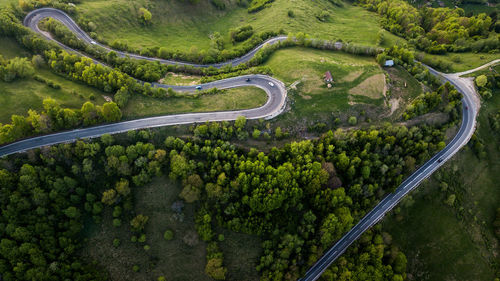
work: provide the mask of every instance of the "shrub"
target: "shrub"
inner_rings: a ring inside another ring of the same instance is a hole
[[[120,246],[120,240],[117,238],[116,237],[113,241],[113,246],[116,248]]]
[[[261,10],[269,6],[274,0],[252,0],[251,4],[250,2],[250,7],[246,10],[250,13],[256,12]]]
[[[167,230],[165,231],[163,236],[165,240],[169,241],[173,239],[174,235],[172,231],[171,230]]]
[[[477,86],[480,87],[485,87],[488,81],[486,75],[482,75],[478,76],[475,80]]]
[[[348,118],[348,121],[349,125],[353,126],[357,124],[357,118],[354,116],[352,116]]]

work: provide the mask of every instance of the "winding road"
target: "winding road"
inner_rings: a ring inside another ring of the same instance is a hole
[[[210,121],[234,120],[241,115],[250,119],[261,118],[271,118],[281,113],[285,105],[287,91],[284,84],[278,80],[264,75],[247,75],[201,85],[205,88],[216,87],[222,89],[246,86],[254,86],[263,89],[270,98],[263,107],[245,110],[170,115],[134,120],[58,133],[49,135],[31,138],[0,147],[0,157],[11,154],[39,147],[67,142],[72,142],[82,138],[98,137],[104,134],[113,134],[138,129]],[[463,111],[461,125],[457,134],[446,147],[435,155],[410,176],[392,193],[388,195],[375,207],[367,214],[314,264],[300,280],[304,281],[317,280],[324,271],[355,241],[367,230],[379,221],[409,193],[467,144],[475,130],[477,117],[480,106],[480,101],[471,78],[465,78],[459,77],[500,61],[500,59],[473,70],[454,74],[447,74],[441,73],[427,66],[431,73],[452,84],[463,94]],[[51,17],[62,22],[81,39],[90,44],[98,45],[107,50],[112,50],[108,47],[95,42],[64,12],[50,8],[43,8],[31,12],[25,17],[24,25],[39,33],[49,40],[53,40],[50,35],[40,30],[37,23],[44,18]],[[162,63],[190,65],[200,67],[234,65],[249,61],[264,44],[270,44],[284,40],[287,38],[282,36],[267,40],[247,54],[239,58],[222,63],[210,65],[201,65],[146,57],[113,50],[120,55],[133,58],[158,61]],[[171,87],[176,90],[189,91],[194,91],[196,86],[172,86],[159,84],[163,87]],[[59,45],[68,50],[75,51],[68,47],[56,41]]]

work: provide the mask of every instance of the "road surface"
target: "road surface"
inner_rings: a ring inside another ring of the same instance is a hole
[[[314,264],[300,280],[306,281],[317,280],[324,271],[355,241],[367,230],[379,221],[390,211],[409,193],[467,144],[475,130],[477,116],[480,106],[480,101],[471,78],[463,78],[459,76],[479,70],[500,61],[497,60],[473,70],[452,74],[445,74],[428,67],[431,73],[452,84],[463,94],[462,122],[458,133],[446,147],[435,155],[409,177],[392,193],[387,196],[364,217]],[[213,82],[203,85],[204,88],[216,87],[220,89],[251,85],[264,89],[269,97],[268,102],[262,107],[246,110],[218,112],[181,114],[147,118],[76,130],[27,139],[0,147],[0,156],[11,154],[42,146],[65,142],[72,142],[81,138],[97,137],[107,133],[112,134],[136,129],[210,121],[234,120],[237,116],[242,115],[248,118],[272,118],[281,112],[285,104],[286,90],[283,83],[273,78],[262,75],[250,75]],[[111,49],[96,42],[83,32],[69,16],[63,12],[52,8],[43,8],[30,12],[24,20],[24,24],[48,39],[53,40],[49,35],[39,29],[37,25],[40,20],[47,17],[52,17],[62,22],[81,39],[90,44],[98,45],[107,50]],[[211,66],[145,57],[133,54],[117,51],[120,56],[129,56],[133,58],[158,61],[168,64],[183,64],[201,67]],[[249,61],[264,44],[262,44],[244,56],[227,62],[211,65],[215,67],[221,67],[227,65],[236,65],[240,63]],[[164,87],[171,87],[177,90],[193,91],[195,86],[178,86],[158,85]],[[267,40],[265,43],[274,43],[287,39],[281,36]],[[73,49],[56,42],[66,49]],[[246,82],[246,78],[251,78],[250,82]],[[268,83],[274,83],[273,87]]]

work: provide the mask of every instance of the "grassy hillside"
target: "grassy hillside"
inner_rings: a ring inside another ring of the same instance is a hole
[[[478,120],[479,124],[477,133],[485,145],[486,155],[484,159],[479,159],[470,147],[466,147],[429,180],[415,191],[410,199],[405,199],[400,210],[396,210],[394,215],[384,220],[384,226],[391,233],[396,244],[400,246],[408,256],[409,280],[493,280],[498,272],[498,242],[494,235],[492,224],[495,218],[495,210],[499,207],[500,197],[497,179],[500,172],[500,151],[498,145],[498,135],[493,134],[488,123],[488,113],[499,111],[500,103],[500,93],[496,92],[493,98],[483,103]],[[451,205],[444,202],[452,195],[456,196],[455,202]]]
[[[59,102],[62,106],[77,109],[81,108],[82,104],[90,100],[91,94],[96,98],[92,101],[97,104],[104,104],[103,92],[85,85],[68,80],[61,76],[55,74],[46,68],[36,69],[36,74],[61,86],[61,90],[52,88],[47,85],[32,78],[18,80],[8,83],[0,81],[0,123],[6,123],[10,122],[10,116],[14,114],[25,115],[29,109],[34,109],[41,112],[43,99],[52,98]],[[30,57],[30,54],[19,45],[14,39],[5,37],[0,37],[0,55],[9,59],[16,57]]]
[[[193,46],[199,49],[208,49],[210,44],[209,34],[217,32],[226,37],[226,48],[231,48],[228,38],[229,29],[251,24],[256,32],[267,31],[278,31],[282,29],[286,32],[304,32],[316,38],[333,39],[340,39],[366,44],[375,45],[377,33],[381,28],[378,23],[378,17],[362,8],[352,6],[346,3],[343,7],[338,7],[325,0],[276,0],[271,7],[250,15],[245,8],[235,5],[233,1],[227,1],[226,10],[220,12],[207,1],[201,1],[195,5],[190,4],[185,1],[173,0],[169,1],[157,0],[105,0],[85,0],[78,4],[79,17],[91,20],[97,26],[95,32],[110,42],[116,39],[125,39],[131,47],[143,47],[160,46],[175,50],[187,51]],[[142,26],[138,19],[138,11],[139,7],[146,7],[153,13],[152,26]],[[321,21],[316,17],[325,11],[330,15],[327,21]],[[394,42],[395,37],[387,33],[386,40],[388,45]],[[293,11],[294,17],[288,16],[288,11]]]
[[[276,51],[265,64],[273,70],[274,76],[283,81],[290,89],[288,93],[290,104],[290,110],[278,118],[287,125],[298,128],[311,125],[318,122],[324,122],[331,125],[336,117],[344,119],[351,115],[358,116],[362,111],[371,109],[383,111],[385,78],[382,71],[373,58],[356,56],[338,52],[323,51],[300,48],[293,48]],[[323,79],[326,71],[331,71],[334,81],[329,89]]]

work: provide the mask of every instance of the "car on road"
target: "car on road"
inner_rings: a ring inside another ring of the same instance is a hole
[[[274,87],[274,83],[270,82],[269,81],[269,85],[272,87]]]
[[[202,86],[196,86],[196,87],[197,90],[201,90],[202,88]]]
[[[438,163],[441,163],[442,161],[442,159],[438,159]]]
[[[246,78],[246,82],[250,82],[250,78]]]
[[[90,43],[94,45],[97,43],[93,40],[92,39]]]
[[[465,109],[468,110],[468,106],[466,106]]]

